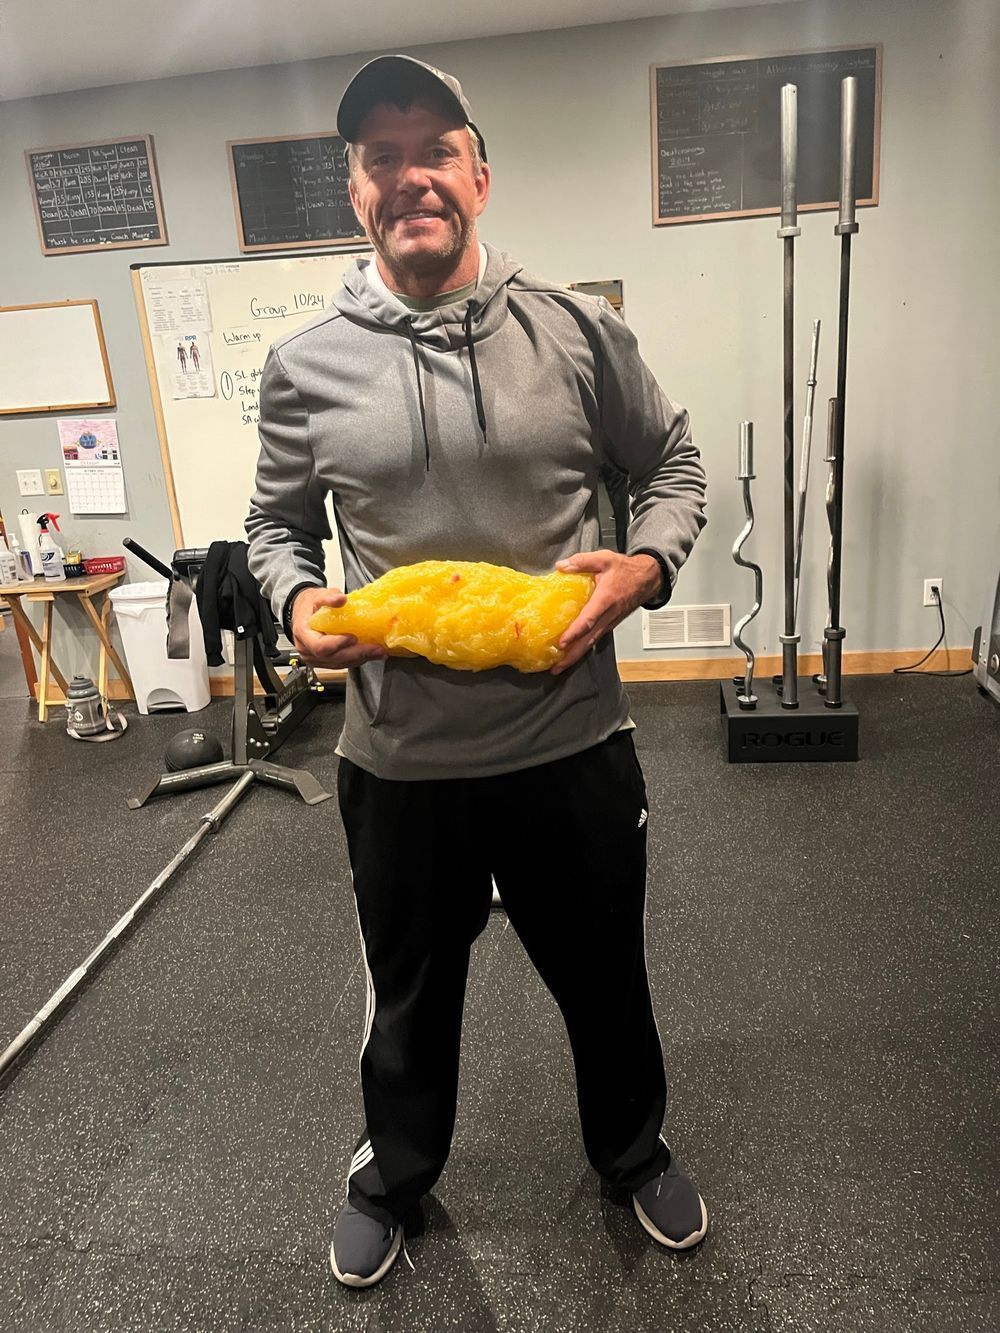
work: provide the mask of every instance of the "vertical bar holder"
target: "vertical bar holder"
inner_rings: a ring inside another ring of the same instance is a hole
[[[784,550],[785,632],[781,635],[783,670],[782,677],[756,685],[759,693],[752,711],[741,705],[738,693],[746,693],[743,682],[721,681],[720,710],[729,763],[819,762],[852,762],[859,758],[859,721],[857,709],[839,699],[841,629],[838,625],[842,503],[843,419],[841,394],[846,374],[846,315],[843,261],[840,343],[843,353],[838,369],[838,400],[835,437],[841,447],[828,448],[831,470],[828,510],[831,529],[831,554],[828,580],[831,598],[831,624],[825,632],[825,649],[831,681],[835,676],[838,699],[834,705],[811,694],[803,706],[798,698],[796,610],[793,405],[794,389],[794,239],[800,234],[796,221],[795,178],[796,154],[796,90],[793,84],[782,87],[782,225],[778,233],[784,247]],[[850,234],[856,227],[853,216],[853,130],[849,166],[852,190],[846,217],[843,182],[848,166],[842,163],[841,215],[837,230],[846,249],[849,274]],[[836,707],[834,717],[826,709]]]
[[[742,547],[755,526],[749,485],[754,478],[753,423],[743,422],[740,427],[739,480],[741,484],[747,520],[732,549],[735,563],[755,573],[755,606],[736,624],[732,639],[746,657],[746,674],[720,682],[720,712],[729,763],[794,762],[849,762],[858,759],[858,718],[856,710],[845,705],[833,720],[816,697],[807,693],[806,702],[790,710],[783,705],[782,682],[754,681],[755,656],[741,635],[759,611],[762,598],[762,575],[760,567],[742,558]]]

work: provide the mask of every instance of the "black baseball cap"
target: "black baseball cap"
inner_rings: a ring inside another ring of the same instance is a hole
[[[476,135],[483,161],[488,160],[483,136],[473,121],[471,109],[457,78],[410,56],[388,55],[371,60],[356,73],[342,96],[337,115],[337,131],[347,143],[355,142],[360,125],[372,107],[382,102],[392,103],[402,95],[417,97],[424,94],[449,110],[461,124],[469,126]]]

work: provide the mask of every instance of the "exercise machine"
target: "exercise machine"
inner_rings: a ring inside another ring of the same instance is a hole
[[[973,674],[980,692],[1000,705],[1000,576],[997,585],[991,620],[989,624],[977,627],[972,648]]]
[[[231,732],[231,760],[160,774],[144,791],[128,797],[129,808],[138,809],[152,798],[228,781],[248,770],[259,780],[296,792],[308,804],[318,804],[331,796],[309,772],[272,763],[270,758],[311,711],[327,689],[310,666],[300,663],[293,653],[268,654],[261,632],[246,633],[241,626],[229,625],[234,634],[234,699]],[[169,567],[128,537],[123,545],[170,582],[171,626],[187,625],[188,608],[208,556],[208,547],[176,550]],[[255,677],[264,693],[258,700],[254,686]],[[291,667],[283,679],[278,673],[277,666]],[[181,635],[178,655],[182,655],[185,646]]]

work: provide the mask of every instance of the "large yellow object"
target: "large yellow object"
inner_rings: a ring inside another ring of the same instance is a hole
[[[394,656],[417,654],[452,669],[477,671],[508,665],[526,673],[547,671],[564,656],[557,642],[591,596],[595,582],[592,575],[554,572],[536,577],[493,564],[457,561],[427,561],[394,569],[372,583],[349,594],[343,607],[321,607],[309,620],[310,629],[327,635],[353,634],[359,641],[381,644]]]

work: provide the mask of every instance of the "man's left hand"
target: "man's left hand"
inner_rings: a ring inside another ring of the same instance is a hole
[[[628,556],[602,549],[577,555],[556,563],[560,572],[590,573],[597,579],[594,592],[577,617],[562,635],[558,645],[566,654],[550,671],[554,676],[563,673],[578,662],[600,639],[641,605],[656,598],[662,587],[662,573],[659,563],[650,555]]]

